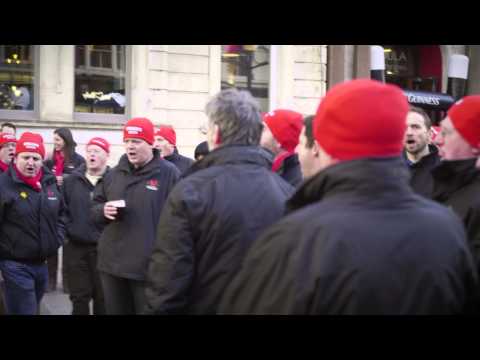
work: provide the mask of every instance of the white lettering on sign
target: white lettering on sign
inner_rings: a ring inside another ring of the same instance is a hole
[[[433,96],[423,96],[408,94],[407,97],[408,98],[408,102],[418,104],[436,105],[436,106],[440,105],[440,98]]]

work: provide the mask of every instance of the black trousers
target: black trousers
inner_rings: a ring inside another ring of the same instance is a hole
[[[100,272],[100,276],[105,296],[105,305],[107,315],[129,315],[142,314],[146,305],[145,288],[145,281],[140,281],[118,277],[104,272]]]
[[[73,306],[72,315],[90,315],[89,303],[93,299],[93,315],[101,315],[105,314],[105,309],[104,296],[97,266],[97,252],[95,244],[89,245],[78,244],[71,241],[64,245],[64,249],[65,263],[68,267],[69,289],[70,300]]]

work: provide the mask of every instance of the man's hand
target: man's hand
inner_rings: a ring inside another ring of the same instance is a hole
[[[62,186],[63,184],[63,176],[56,176],[57,184],[58,186]]]
[[[113,202],[106,202],[104,206],[104,215],[107,219],[111,220],[115,220],[115,216],[117,215],[117,207],[111,204]]]

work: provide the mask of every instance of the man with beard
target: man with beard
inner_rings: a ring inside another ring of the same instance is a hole
[[[453,209],[463,221],[467,230],[467,236],[473,255],[480,269],[480,171],[477,166],[478,156],[480,152],[480,95],[465,97],[452,106],[449,110],[446,117],[441,123],[441,130],[436,138],[436,142],[439,147],[439,154],[442,159],[441,163],[432,171],[434,182],[433,199]]]
[[[403,156],[411,172],[411,177],[410,184],[415,192],[428,198],[432,198],[433,184],[433,180],[431,172],[433,168],[439,164],[440,160],[436,146],[429,143],[432,135],[431,121],[427,113],[420,108],[415,107],[411,107],[407,115],[407,130],[405,134]]]

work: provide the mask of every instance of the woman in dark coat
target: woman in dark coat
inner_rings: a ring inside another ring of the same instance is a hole
[[[45,162],[45,166],[51,170],[56,177],[58,186],[62,187],[64,178],[69,175],[80,166],[85,163],[85,159],[79,154],[74,151],[77,145],[69,128],[63,128],[59,128],[54,131],[54,150],[49,159]],[[49,291],[55,291],[57,287],[58,253],[48,259],[49,285]],[[65,292],[68,292],[67,277],[68,261],[63,260],[62,269],[63,287]],[[63,259],[66,257],[64,253]]]

